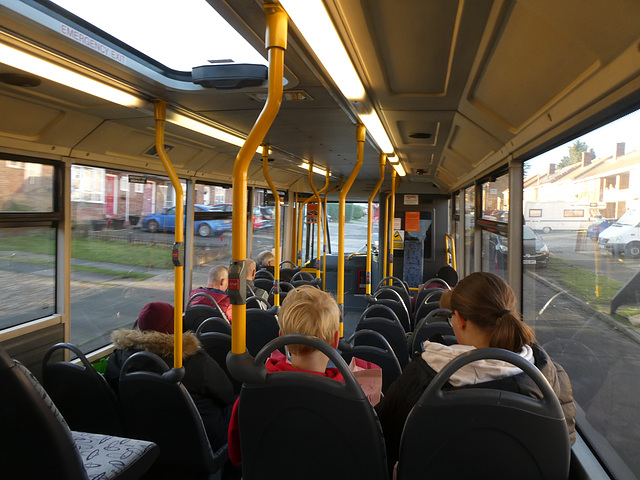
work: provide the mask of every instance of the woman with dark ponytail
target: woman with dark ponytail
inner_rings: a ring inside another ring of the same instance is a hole
[[[553,361],[541,346],[536,343],[533,330],[523,322],[517,310],[514,292],[499,276],[485,272],[478,272],[470,275],[461,280],[453,290],[445,292],[440,301],[441,307],[449,309],[453,312],[449,320],[458,341],[457,345],[448,346],[428,341],[424,342],[422,355],[406,366],[402,374],[392,385],[376,408],[384,433],[390,471],[398,459],[400,440],[406,418],[417,401],[438,372],[455,357],[476,348],[495,347],[513,351],[535,365],[547,379],[558,397],[564,412],[571,441],[575,442],[575,407],[570,381],[564,369]],[[499,389],[516,392],[540,399],[541,393],[530,378],[515,366],[498,360],[484,360],[467,365],[456,372],[445,385],[445,389],[479,387]]]

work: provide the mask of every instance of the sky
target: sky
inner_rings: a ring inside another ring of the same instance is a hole
[[[548,172],[548,167],[550,163],[559,163],[563,157],[569,154],[569,147],[578,139],[586,143],[589,148],[593,148],[596,154],[596,158],[603,158],[614,155],[617,143],[625,143],[625,153],[640,149],[640,109],[611,123],[545,153],[527,162],[527,165],[531,165],[527,174],[530,176]]]
[[[267,64],[265,57],[267,51],[257,52],[204,0],[110,0],[106,2],[99,0],[52,0],[57,4],[171,68],[182,71],[191,71],[192,67],[206,65],[209,60],[231,59],[237,63],[252,63]]]

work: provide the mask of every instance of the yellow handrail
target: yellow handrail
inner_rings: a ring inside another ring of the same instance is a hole
[[[387,262],[388,258],[389,238],[389,199],[391,195],[391,191],[386,192],[384,202],[385,207],[384,238],[384,245],[382,258],[383,272],[382,274],[383,278],[387,277],[387,272],[388,266]]]
[[[164,148],[164,126],[166,118],[166,103],[158,99],[154,101],[155,137],[156,150],[169,177],[175,190],[176,201],[175,210],[175,241],[172,253],[174,264],[174,368],[182,368],[182,322],[184,278],[184,193],[179,179]]]
[[[269,149],[267,145],[263,145],[262,149],[263,169],[263,174],[269,185],[275,199],[275,239],[274,256],[276,268],[274,268],[274,273],[275,285],[279,287],[280,271],[279,267],[280,263],[280,198],[275,185],[271,179],[268,169],[268,161]],[[280,304],[280,297],[279,288],[276,288],[274,292],[274,305],[279,306]]]
[[[455,270],[457,271],[456,264],[455,244],[452,236],[448,234],[445,234],[446,252],[447,263]]]
[[[397,174],[396,170],[392,168],[392,186],[390,202],[390,234],[389,265],[389,276],[393,277],[393,261],[394,247],[393,243],[394,231],[395,205],[396,182]],[[391,285],[393,285],[393,279],[391,279]]]
[[[339,242],[338,257],[337,300],[341,315],[340,322],[340,336],[342,339],[344,332],[343,324],[344,314],[344,249],[345,209],[346,197],[361,167],[363,161],[366,130],[363,124],[357,124],[356,129],[357,153],[356,163],[343,188],[340,192],[339,201]]]
[[[317,205],[317,217],[316,228],[317,237],[316,254],[316,278],[320,278],[320,250],[321,238],[322,216],[322,207],[320,194],[324,192],[327,188],[329,183],[329,174],[327,169],[324,186],[319,192],[316,188],[313,181],[313,161],[310,161],[309,166],[309,183],[314,193]]]
[[[369,197],[368,206],[368,223],[367,246],[366,275],[366,294],[371,294],[372,260],[372,245],[373,213],[373,200],[377,194],[380,187],[384,180],[386,159],[388,157],[382,152],[379,157],[380,165],[380,172],[379,179],[374,189]]]
[[[287,39],[288,17],[282,8],[278,5],[263,5],[267,18],[266,47],[268,51],[269,70],[268,89],[268,96],[264,107],[236,158],[233,170],[233,203],[232,230],[236,239],[245,239],[247,231],[246,215],[247,207],[247,173],[250,162],[257,149],[264,138],[279,110],[282,101],[284,61],[284,52],[287,46]],[[232,354],[243,354],[246,350],[246,303],[237,304],[232,296]],[[244,266],[246,259],[246,241],[234,241],[232,245],[232,263],[240,266],[239,274],[240,278],[245,275]]]
[[[357,253],[353,253],[347,256],[346,260],[350,260],[352,257],[357,256],[363,256],[367,255],[367,253],[361,252],[355,252]]]
[[[322,283],[323,287],[322,290],[326,292],[326,245],[328,242],[328,227],[325,222],[324,236],[323,249],[323,268]],[[338,185],[332,189],[327,191],[324,196],[323,200],[325,212],[327,211],[327,201],[329,193],[334,192],[342,188],[344,178],[341,174]]]

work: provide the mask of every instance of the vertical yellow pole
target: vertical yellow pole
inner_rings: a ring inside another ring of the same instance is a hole
[[[303,202],[299,204],[298,227],[298,252],[297,265],[302,267],[302,248],[303,226],[303,222],[304,218],[303,211],[304,207],[310,202],[316,198],[315,195],[308,197]]]
[[[328,242],[328,225],[325,224],[324,236],[323,251],[323,287],[323,291],[326,291],[326,245]],[[342,188],[344,178],[341,174],[338,185],[332,189],[327,191],[324,196],[323,200],[325,212],[327,212],[327,202],[329,193],[334,192]]]
[[[344,313],[344,245],[345,223],[345,209],[346,197],[362,165],[364,152],[364,146],[366,131],[365,126],[359,123],[356,127],[357,157],[356,163],[343,188],[340,192],[339,199],[339,238],[338,261],[337,295],[338,299],[337,303],[340,309],[341,316],[340,321],[340,337],[343,337],[344,329],[343,325]]]
[[[394,231],[395,205],[396,182],[397,174],[396,170],[392,168],[392,188],[390,200],[390,238],[389,243],[390,247],[389,252],[389,276],[393,276],[393,261],[394,247],[393,243]],[[391,284],[393,284],[393,280],[391,280]]]
[[[270,187],[275,200],[275,244],[274,255],[276,268],[274,268],[275,285],[279,285],[280,275],[280,271],[279,267],[280,263],[280,198],[276,187],[271,179],[268,169],[268,161],[269,149],[267,145],[263,145],[262,149],[263,167],[263,174]],[[280,297],[279,288],[276,288],[274,296],[274,305],[280,305]]]
[[[233,170],[233,204],[232,229],[236,240],[232,244],[232,262],[241,264],[244,272],[244,263],[246,259],[246,245],[247,223],[246,219],[247,203],[247,171],[252,158],[278,113],[282,100],[283,85],[284,55],[287,44],[287,15],[279,5],[264,5],[267,19],[266,46],[268,53],[269,68],[268,93],[267,100],[263,109],[236,158]],[[246,350],[246,303],[236,304],[232,296],[232,354],[243,354]],[[230,278],[230,290],[231,282],[236,279]]]
[[[368,225],[367,248],[366,279],[366,294],[371,294],[372,260],[372,241],[373,219],[373,201],[378,192],[379,189],[384,180],[386,159],[386,154],[381,153],[379,157],[380,165],[380,172],[379,179],[374,189],[369,197],[368,206]],[[380,240],[380,233],[379,238]]]
[[[324,193],[328,188],[329,184],[330,171],[327,169],[325,173],[325,186],[317,193],[318,201],[318,224],[317,241],[318,243],[316,259],[316,278],[321,278],[321,271],[324,284],[324,273],[321,267],[321,255],[323,255],[325,250],[324,237],[323,233],[326,232],[326,216],[324,213],[323,202],[320,194]],[[322,253],[320,249],[320,244],[322,244]]]
[[[316,228],[317,226],[316,265],[316,278],[320,278],[321,274],[320,267],[320,252],[321,236],[322,216],[321,199],[320,194],[325,191],[328,186],[329,173],[327,170],[325,185],[319,192],[316,188],[313,181],[313,161],[310,161],[309,167],[309,183],[314,193],[314,197],[317,203],[317,221]]]
[[[297,263],[296,259],[297,255],[297,230],[299,210],[299,205],[298,194],[294,193],[295,198],[293,208],[293,228],[291,228],[291,244],[294,248],[293,254],[294,256],[293,260],[295,265]]]
[[[166,103],[161,100],[154,100],[154,115],[156,128],[155,142],[156,150],[170,179],[175,190],[176,199],[175,222],[175,241],[172,253],[174,264],[174,368],[182,368],[182,327],[184,267],[184,193],[178,177],[169,159],[164,147],[164,124],[166,117]]]

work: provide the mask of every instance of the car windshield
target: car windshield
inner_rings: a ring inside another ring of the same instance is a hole
[[[530,227],[525,226],[523,229],[523,240],[530,240],[535,239],[538,237]]]
[[[623,215],[617,222],[619,225],[632,226],[637,226],[640,221],[640,210],[630,210]]]

